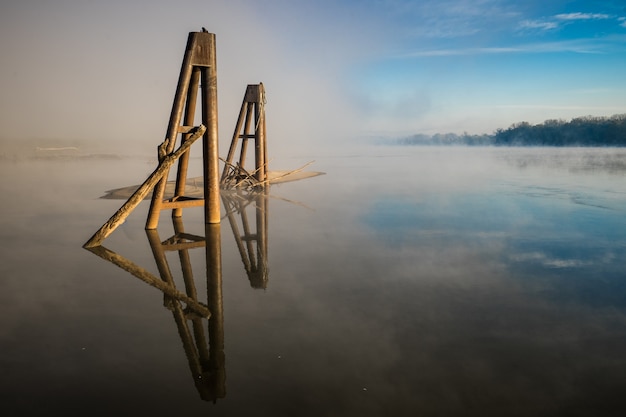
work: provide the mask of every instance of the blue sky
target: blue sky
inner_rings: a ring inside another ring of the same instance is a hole
[[[626,2],[578,2],[574,1],[526,2],[488,1],[463,2],[444,1],[440,2],[406,2],[402,17],[396,16],[398,24],[395,40],[379,57],[369,60],[361,82],[374,86],[372,111],[376,114],[386,111],[400,118],[405,116],[397,108],[415,116],[413,127],[417,129],[421,122],[440,131],[448,124],[450,131],[465,129],[472,132],[487,131],[518,121],[540,122],[549,118],[569,118],[585,114],[604,115],[624,112],[624,84],[622,80],[626,63]],[[388,108],[379,106],[382,101]]]
[[[228,143],[246,84],[264,82],[268,95],[268,134],[283,147],[297,147],[349,137],[445,132],[489,133],[519,121],[536,123],[555,118],[567,119],[584,115],[608,116],[626,112],[626,1],[392,0],[323,0],[309,1],[195,0],[167,1],[22,0],[0,4],[0,90],[0,135],[6,139],[36,137],[93,139],[103,142],[119,139],[158,144],[165,131],[187,34],[203,27],[217,34],[220,133],[223,143]]]

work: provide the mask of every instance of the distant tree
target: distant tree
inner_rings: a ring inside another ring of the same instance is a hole
[[[439,133],[432,135],[418,134],[403,138],[393,140],[392,143],[403,145],[456,145],[479,146],[493,145],[504,146],[626,146],[626,114],[617,114],[609,117],[585,116],[574,118],[570,122],[560,119],[548,119],[543,124],[532,125],[525,121],[516,123],[505,129],[499,128],[491,135],[471,135],[465,132],[461,135],[453,133]]]
[[[532,125],[526,122],[517,123],[506,129],[498,129],[494,135],[494,143],[498,145],[517,146],[523,145],[540,146],[626,146],[626,114],[607,117],[584,116],[575,118],[568,122],[553,119],[547,120],[542,124]]]

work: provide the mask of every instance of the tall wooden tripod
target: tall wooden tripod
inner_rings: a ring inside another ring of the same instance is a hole
[[[232,188],[244,185],[265,185],[267,178],[267,155],[265,117],[265,91],[262,83],[247,86],[239,115],[220,182],[223,188]],[[244,169],[248,139],[255,139],[255,170],[251,173]],[[240,139],[241,141],[240,156],[239,163],[234,164],[233,160]],[[254,117],[254,130],[250,128]]]
[[[206,224],[220,224],[220,204],[217,105],[217,72],[215,46],[215,35],[204,31],[189,33],[187,44],[165,140],[159,147],[159,165],[155,170],[120,208],[82,247],[93,248],[101,245],[102,241],[116,229],[149,192],[153,192],[151,204],[145,229],[151,230],[157,227],[161,210],[173,209],[173,217],[181,217],[183,207],[200,206],[204,204]],[[199,136],[203,136],[203,198],[194,199],[184,196],[190,147]],[[163,200],[170,167],[178,161],[178,170],[174,195],[171,199]],[[198,89],[202,81],[202,124],[193,127]],[[176,140],[179,133],[183,135],[179,148],[175,151]],[[184,110],[184,125],[180,124]]]
[[[215,37],[213,33],[203,32],[190,32],[188,39],[165,140],[159,148],[159,160],[173,151],[179,134],[182,134],[181,143],[189,140],[194,123],[198,89],[202,83],[201,105],[202,124],[207,127],[203,137],[203,159],[204,199],[195,199],[184,196],[189,157],[189,149],[179,158],[174,197],[164,200],[164,196],[167,180],[167,172],[154,188],[146,229],[153,229],[157,227],[161,210],[172,209],[172,217],[181,217],[183,208],[205,205],[205,223],[220,223],[219,171],[217,107],[217,75]]]

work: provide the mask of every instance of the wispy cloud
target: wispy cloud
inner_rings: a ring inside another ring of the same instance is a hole
[[[538,53],[572,52],[582,54],[596,54],[603,53],[604,44],[596,39],[580,39],[578,40],[551,42],[542,42],[518,45],[506,47],[489,47],[467,48],[450,48],[414,51],[395,57],[400,59],[405,58],[435,57],[456,56],[486,55],[503,54]]]
[[[558,14],[554,16],[555,19],[568,21],[575,20],[598,20],[609,19],[613,17],[613,16],[607,14],[599,13],[585,13],[575,12],[577,13]]]
[[[620,21],[619,25],[626,28],[626,17],[621,17],[619,18],[618,19],[619,23]]]
[[[386,0],[385,4],[389,13],[400,18],[394,21],[403,21],[407,23],[403,29],[407,35],[414,37],[448,39],[461,38],[487,32],[497,27],[505,27],[516,19],[519,15],[514,6],[500,0],[423,0],[418,2],[414,0]]]
[[[564,25],[579,21],[603,20],[614,19],[617,17],[604,13],[588,13],[574,12],[572,13],[566,13],[558,14],[542,19],[528,20],[524,20],[519,23],[519,30],[526,30],[551,31],[561,28]],[[618,18],[620,21],[622,18]]]
[[[560,26],[557,22],[551,21],[527,20],[523,20],[519,25],[520,29],[526,29],[547,31],[556,29]]]

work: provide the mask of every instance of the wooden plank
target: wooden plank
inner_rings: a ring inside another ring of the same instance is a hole
[[[185,208],[203,206],[204,204],[204,199],[188,199],[190,200],[167,201],[163,201],[161,206],[164,211],[166,209]]]
[[[181,133],[188,133],[192,130],[193,130],[195,126],[179,126],[178,128],[178,132]]]

